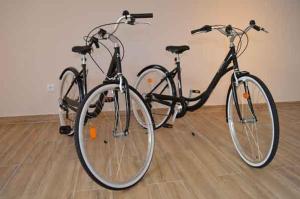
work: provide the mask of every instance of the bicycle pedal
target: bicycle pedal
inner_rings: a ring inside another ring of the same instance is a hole
[[[190,91],[191,93],[195,93],[200,94],[202,92],[199,90],[191,89]]]
[[[69,126],[60,126],[59,129],[60,134],[70,134],[72,130],[73,129]]]
[[[166,123],[162,125],[162,127],[167,128],[173,128],[173,125],[171,124]]]

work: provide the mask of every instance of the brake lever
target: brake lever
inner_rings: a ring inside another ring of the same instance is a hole
[[[142,24],[151,25],[151,23],[149,22],[137,22],[134,18],[130,19],[132,20],[125,22],[130,25],[135,25]]]
[[[139,24],[150,25],[153,23],[149,22],[135,22],[135,25]]]
[[[135,18],[131,18],[127,19],[126,23],[129,25],[135,25]]]
[[[101,38],[105,38],[104,37],[107,33],[107,31],[101,28],[100,28],[98,32],[98,34]]]
[[[90,42],[92,46],[93,44],[97,47],[95,48],[99,48],[99,43],[97,42],[99,42],[98,38],[97,38],[93,36],[92,38],[91,36]]]

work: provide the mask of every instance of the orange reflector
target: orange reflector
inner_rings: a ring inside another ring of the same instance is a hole
[[[243,97],[246,99],[249,99],[250,96],[248,92],[244,92],[246,93],[243,93]]]
[[[151,84],[153,83],[153,79],[149,78],[148,77],[147,81],[150,85]]]
[[[90,137],[92,140],[96,139],[96,128],[92,127],[90,129]]]

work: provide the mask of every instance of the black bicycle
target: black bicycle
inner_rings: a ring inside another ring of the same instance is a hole
[[[226,120],[228,124],[233,142],[241,158],[249,165],[253,167],[263,167],[269,164],[275,155],[278,146],[279,138],[279,124],[276,106],[269,90],[262,80],[246,71],[240,71],[238,63],[238,58],[246,49],[248,45],[248,39],[247,32],[252,29],[267,32],[264,28],[258,26],[252,19],[249,26],[243,30],[235,27],[222,25],[206,25],[199,29],[191,30],[191,34],[209,32],[215,29],[230,39],[230,48],[228,53],[206,90],[202,93],[198,90],[191,90],[189,97],[183,97],[182,90],[180,56],[183,52],[189,50],[189,46],[167,46],[166,50],[176,54],[175,62],[176,66],[173,70],[169,71],[164,67],[159,65],[150,65],[141,70],[138,74],[138,79],[135,86],[137,90],[141,93],[151,111],[155,124],[155,128],[164,127],[172,127],[172,124],[167,123],[171,116],[173,116],[173,123],[176,118],[182,117],[189,111],[194,111],[203,106],[218,83],[221,78],[227,73],[232,71],[231,82],[228,91],[226,102]],[[247,39],[247,45],[242,49],[242,39],[244,35]],[[137,119],[140,125],[145,127],[145,125],[136,113]],[[236,47],[234,42],[237,37],[239,39]],[[175,77],[177,77],[178,86],[175,85]],[[195,97],[191,97],[193,93],[198,95]]]
[[[96,42],[109,50],[108,44],[106,45],[102,42],[107,42],[113,45],[113,49],[111,61],[106,77],[102,84],[97,86],[87,93],[80,105],[76,115],[74,135],[76,149],[81,164],[87,173],[96,183],[110,189],[124,189],[132,186],[141,180],[150,166],[154,147],[154,139],[153,120],[150,111],[146,105],[142,96],[138,93],[136,89],[130,86],[122,73],[122,60],[124,53],[124,46],[120,40],[115,34],[121,24],[134,25],[139,23],[135,19],[142,18],[153,18],[153,13],[135,14],[131,14],[127,11],[124,11],[122,16],[114,23],[105,24],[94,28],[90,32],[85,38],[88,42],[88,45],[76,47],[73,49],[83,55],[92,53],[92,43]],[[146,124],[146,128],[141,127],[132,115],[132,106],[141,120]],[[104,30],[104,26],[114,25],[112,31]],[[102,70],[98,63],[95,60],[95,64]]]

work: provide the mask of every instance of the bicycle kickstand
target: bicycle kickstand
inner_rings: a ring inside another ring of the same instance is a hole
[[[177,114],[181,111],[182,108],[180,104],[176,104],[174,108],[174,112],[172,116],[171,122],[169,123],[165,123],[163,126],[163,127],[168,128],[172,128],[175,123],[176,118]]]

